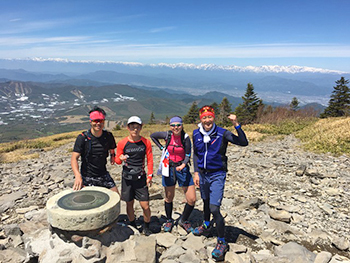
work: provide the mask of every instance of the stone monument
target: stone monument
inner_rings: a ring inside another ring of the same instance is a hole
[[[88,186],[79,191],[75,191],[71,189],[65,190],[49,199],[46,204],[48,221],[52,227],[64,230],[73,231],[83,231],[94,230],[105,227],[117,219],[120,213],[120,196],[115,192],[103,187],[92,186]]]

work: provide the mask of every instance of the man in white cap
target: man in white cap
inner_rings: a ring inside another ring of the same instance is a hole
[[[140,134],[142,127],[142,120],[137,116],[133,116],[128,119],[127,126],[129,133],[127,137],[118,142],[117,147],[117,151],[115,160],[117,164],[123,164],[121,195],[121,199],[126,202],[127,215],[131,225],[136,227],[134,208],[134,199],[138,200],[143,210],[144,224],[143,232],[147,237],[152,233],[149,228],[151,213],[149,205],[149,192],[147,187],[151,185],[153,174],[153,158],[151,142],[147,139],[141,136]],[[145,157],[147,157],[147,174],[145,170]]]

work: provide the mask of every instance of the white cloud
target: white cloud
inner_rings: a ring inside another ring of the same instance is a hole
[[[17,22],[22,20],[19,18],[15,18],[17,19],[10,19],[9,22]]]
[[[173,30],[177,27],[171,26],[170,27],[166,27],[156,28],[150,30],[151,33],[157,33],[169,31]]]
[[[345,59],[350,58],[350,45],[326,44],[280,44],[242,45],[186,45],[186,46],[163,43],[151,44],[133,44],[123,45],[117,41],[108,39],[101,39],[91,36],[66,36],[64,37],[40,38],[0,38],[0,58],[52,57],[62,57],[72,59],[105,60],[124,61],[143,61],[147,60],[158,61],[165,61],[171,59],[175,59],[179,60],[184,59],[188,60],[195,59],[211,59],[244,58],[248,59],[267,58],[338,58]]]

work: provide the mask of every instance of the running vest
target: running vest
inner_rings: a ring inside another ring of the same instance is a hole
[[[194,150],[198,158],[197,165],[198,163],[198,168],[202,169],[213,170],[221,170],[227,171],[227,161],[226,152],[228,141],[224,138],[224,134],[227,130],[216,125],[216,127],[210,136],[210,140],[208,143],[204,143],[203,138],[203,134],[200,133],[199,129],[194,130],[193,135],[193,140]]]

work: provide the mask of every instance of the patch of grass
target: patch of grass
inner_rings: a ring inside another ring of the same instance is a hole
[[[256,132],[263,133],[261,134],[276,135],[288,135],[294,133],[303,129],[315,123],[318,120],[315,118],[310,118],[304,119],[300,118],[302,119],[288,119],[272,124],[259,124],[249,125],[247,130],[252,129]]]
[[[341,117],[337,118],[331,118],[321,119],[312,125],[299,131],[295,134],[304,144],[305,149],[320,153],[330,153],[336,155],[346,154],[350,154],[350,117]]]
[[[41,149],[45,151],[62,146],[69,142],[74,141],[77,136],[80,132],[68,132],[70,133],[58,134],[54,135],[35,139],[27,140],[22,140],[10,143],[4,143],[0,144],[0,162],[15,162],[19,160],[24,159],[39,157],[39,153],[33,153],[29,150],[36,149]]]

